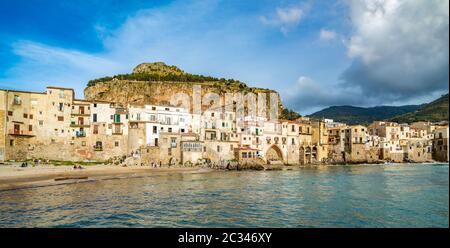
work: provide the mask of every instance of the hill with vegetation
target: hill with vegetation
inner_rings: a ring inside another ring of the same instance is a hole
[[[353,125],[354,124],[368,124],[374,121],[388,119],[398,115],[404,114],[419,109],[421,105],[407,105],[403,106],[383,106],[371,107],[363,108],[365,107],[345,106],[332,106],[319,111],[309,115],[309,117],[319,119],[323,118],[332,119],[338,122],[342,122]]]
[[[445,94],[439,98],[427,104],[422,105],[421,107],[414,111],[407,113],[399,115],[389,119],[389,120],[400,123],[410,123],[420,121],[426,121],[437,122],[442,121],[449,120],[449,94]]]
[[[224,99],[225,93],[255,93],[267,93],[267,101],[268,105],[270,93],[275,93],[279,95],[276,91],[269,89],[250,87],[246,84],[240,81],[232,79],[216,78],[215,77],[192,74],[185,72],[177,67],[168,65],[162,62],[156,62],[154,63],[143,63],[135,67],[131,73],[127,74],[122,74],[94,79],[89,81],[84,91],[85,99],[93,101],[103,101],[116,102],[124,104],[147,104],[170,105],[171,97],[176,94],[182,93],[192,97],[194,85],[201,85],[201,97],[209,93],[216,93]],[[284,110],[280,98],[278,104],[280,111]]]

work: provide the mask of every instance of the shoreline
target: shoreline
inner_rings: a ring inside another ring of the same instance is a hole
[[[160,168],[138,167],[122,167],[107,165],[99,165],[87,166],[82,169],[75,170],[70,166],[58,166],[50,165],[35,167],[22,168],[18,165],[0,165],[0,192],[3,191],[29,188],[49,186],[105,180],[140,177],[144,177],[177,173],[206,173],[216,170],[204,168]]]
[[[59,185],[117,179],[147,177],[179,173],[183,174],[188,173],[207,173],[217,171],[240,171],[238,170],[224,170],[196,167],[175,167],[169,168],[165,167],[161,168],[137,167],[120,167],[116,166],[99,164],[99,165],[86,166],[82,169],[75,170],[70,166],[62,166],[48,165],[36,167],[31,167],[21,168],[19,163],[5,165],[0,165],[0,192],[5,191]],[[292,171],[293,170],[299,170],[303,168],[319,167],[350,166],[391,165],[412,164],[418,163],[382,163],[374,164],[363,163],[359,164],[325,164],[304,166],[286,165],[271,169],[266,169],[267,171],[280,170]],[[426,162],[421,164],[431,165],[434,164],[440,164],[440,162]],[[245,172],[250,170],[241,170]]]

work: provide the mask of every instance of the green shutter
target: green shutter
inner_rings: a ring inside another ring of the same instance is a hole
[[[116,123],[120,123],[120,116],[121,115],[117,114],[115,115],[114,116],[114,120]]]

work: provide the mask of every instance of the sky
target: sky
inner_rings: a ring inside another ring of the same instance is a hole
[[[51,0],[0,1],[0,88],[43,92],[48,85],[75,88],[77,97],[82,98],[87,81],[100,77],[131,72],[134,67],[143,62],[162,61],[170,65],[175,65],[189,73],[236,79],[245,82],[250,86],[274,89],[280,93],[284,105],[305,115],[332,105],[344,105],[367,106],[417,104],[428,102],[448,92],[449,74],[449,0],[338,0],[334,1],[292,0],[185,0],[181,1],[113,0],[69,1]]]

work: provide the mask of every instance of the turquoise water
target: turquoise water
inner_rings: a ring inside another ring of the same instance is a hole
[[[443,165],[391,165],[345,166],[312,168],[290,171],[217,172],[198,174],[182,174],[162,175],[140,178],[120,179],[7,191],[0,192],[0,227],[445,227],[449,228],[449,168],[447,163]]]

